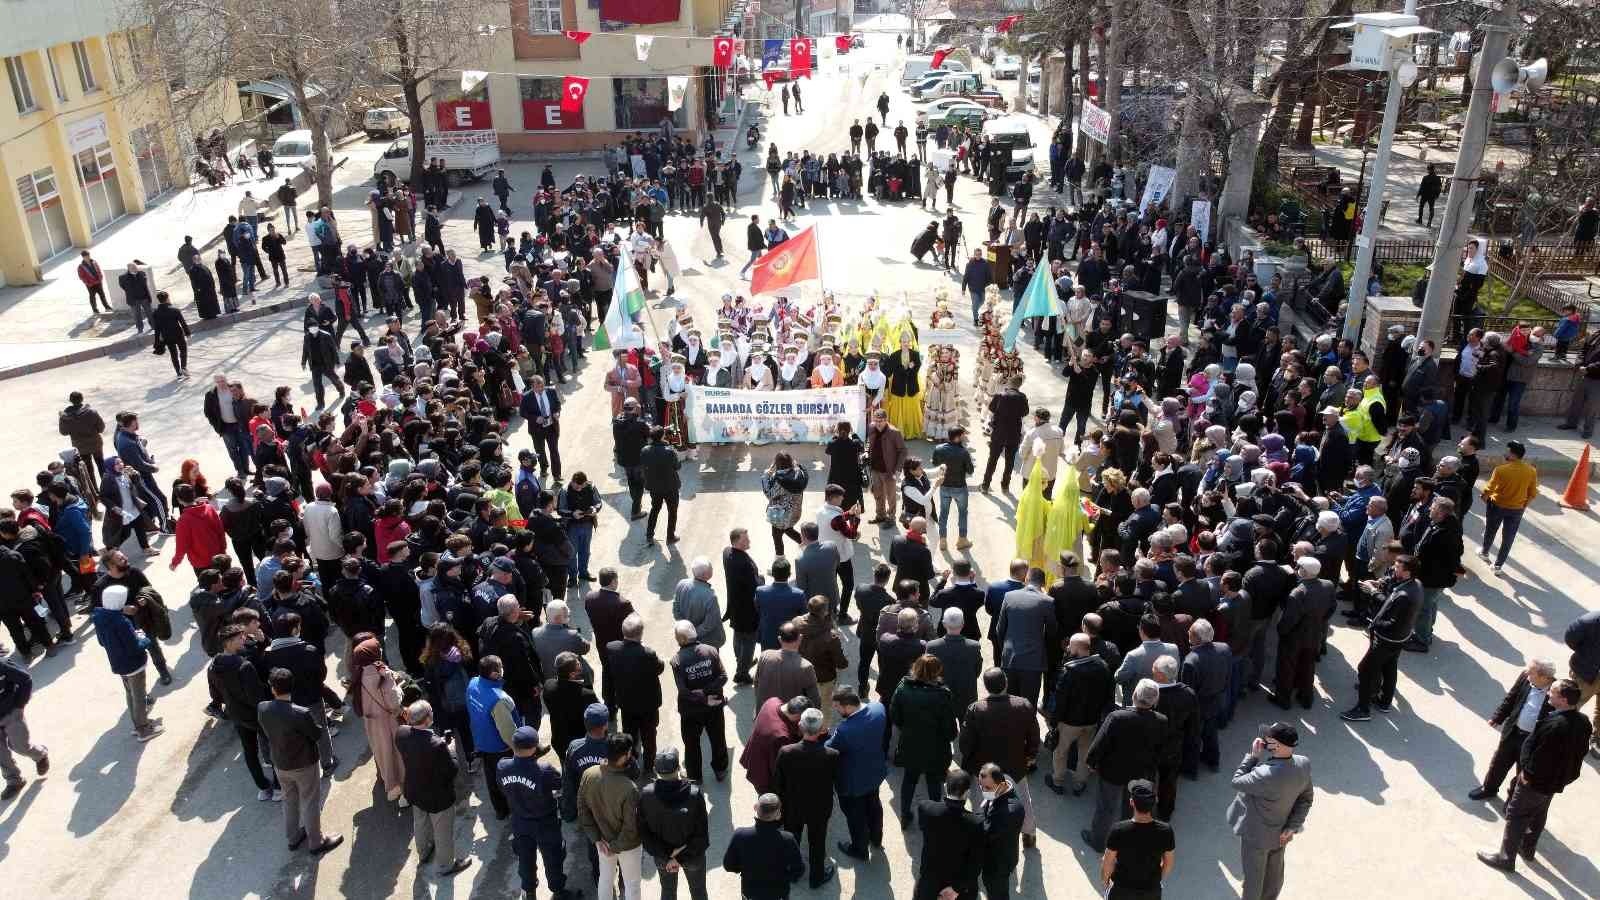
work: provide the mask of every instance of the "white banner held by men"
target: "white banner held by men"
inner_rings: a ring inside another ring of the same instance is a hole
[[[1190,223],[1198,230],[1202,245],[1209,244],[1209,228],[1211,212],[1211,204],[1209,200],[1195,199],[1192,203]]]
[[[1086,136],[1104,145],[1108,143],[1110,134],[1110,117],[1108,112],[1085,99],[1082,105],[1080,127]]]
[[[1147,182],[1141,197],[1138,212],[1142,215],[1152,205],[1159,206],[1166,195],[1171,189],[1175,180],[1175,170],[1164,166],[1152,166],[1149,171]]]
[[[847,420],[858,433],[865,433],[865,391],[859,387],[810,389],[775,392],[693,386],[689,389],[686,416],[691,440],[703,444],[742,443],[824,443],[830,440],[838,422]]]

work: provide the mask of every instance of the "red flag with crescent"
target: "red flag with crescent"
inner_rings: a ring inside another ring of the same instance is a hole
[[[996,30],[1000,33],[1007,33],[1024,17],[1021,15],[1009,15],[1002,19],[998,24]]]
[[[811,71],[811,61],[812,43],[809,38],[800,37],[791,39],[790,44],[791,61],[790,70],[792,77],[798,78],[803,75],[809,75]]]
[[[842,52],[848,52],[851,46],[851,37],[847,34],[840,34],[835,37],[836,50]]]
[[[776,72],[763,72],[762,76],[766,89],[770,91],[777,77]]]
[[[573,41],[577,44],[581,45],[592,36],[592,32],[573,30],[567,30],[562,32],[564,36]]]
[[[584,100],[589,86],[589,79],[585,77],[568,75],[563,78],[562,87],[561,110],[566,113],[577,113],[583,109]]]
[[[947,56],[952,53],[954,48],[949,46],[944,46],[936,49],[933,54],[931,60],[930,68],[939,68],[942,63]]]
[[[756,295],[774,292],[803,281],[812,280],[819,278],[819,263],[815,229],[813,225],[803,230],[771,249],[755,263],[751,271],[751,294]]]
[[[718,36],[713,39],[713,65],[719,68],[727,68],[732,66],[734,53],[734,39],[729,36]]]

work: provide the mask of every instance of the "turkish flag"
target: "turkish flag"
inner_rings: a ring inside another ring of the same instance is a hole
[[[574,113],[581,112],[589,85],[589,79],[581,76],[564,76],[562,84],[561,110],[565,113]]]
[[[734,38],[727,36],[717,36],[713,41],[713,53],[712,62],[715,67],[722,68],[732,67],[734,52]]]
[[[946,46],[935,50],[932,56],[930,68],[938,68],[949,54],[954,51],[952,47]]]
[[[791,63],[790,68],[791,76],[797,78],[803,75],[809,75],[811,68],[812,41],[808,38],[799,37],[790,40],[790,47]]]
[[[751,294],[756,295],[774,292],[800,282],[819,278],[819,262],[814,225],[805,229],[768,251],[754,265],[751,272]]]
[[[567,30],[562,32],[563,35],[577,44],[581,45],[592,36],[592,32],[572,30]]]
[[[840,34],[835,37],[836,50],[842,52],[848,52],[851,45],[851,37],[846,34]]]
[[[1006,33],[1023,18],[1021,15],[1011,15],[1003,18],[997,26],[996,30],[1000,33]]]
[[[772,72],[763,72],[762,76],[766,89],[770,91],[776,79],[776,73]]]

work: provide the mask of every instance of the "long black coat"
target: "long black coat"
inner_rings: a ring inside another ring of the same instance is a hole
[[[454,782],[458,771],[458,764],[449,744],[431,729],[402,725],[396,730],[394,742],[404,764],[403,796],[411,804],[428,813],[440,813],[449,809],[455,802]]]
[[[189,267],[188,272],[197,312],[201,319],[215,318],[220,312],[215,279],[210,269],[201,264]]]
[[[779,749],[771,789],[780,797],[786,828],[806,823],[826,822],[833,810],[834,787],[839,765],[839,751],[819,740],[796,742]]]
[[[917,815],[924,839],[914,892],[914,900],[935,900],[946,886],[954,888],[962,898],[977,898],[977,879],[982,874],[984,849],[983,822],[977,815],[966,811],[961,800],[947,800],[936,802],[924,800],[917,803]]]

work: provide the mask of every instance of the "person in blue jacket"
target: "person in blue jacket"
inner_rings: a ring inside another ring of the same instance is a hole
[[[868,860],[868,844],[881,849],[883,840],[883,813],[879,793],[887,774],[887,767],[884,744],[887,715],[881,702],[864,702],[855,688],[844,687],[837,689],[832,699],[838,723],[825,745],[840,752],[836,786],[840,807],[845,816],[850,838],[837,844],[841,852],[859,860]]]
[[[112,671],[122,678],[129,710],[137,738],[143,743],[164,732],[161,720],[149,717],[148,711],[151,701],[146,692],[146,659],[150,639],[134,627],[132,617],[135,607],[126,587],[112,584],[101,593],[101,606],[92,610],[92,620],[98,641],[105,648]]]
[[[48,489],[48,501],[53,508],[55,521],[54,531],[64,540],[68,562],[75,563],[84,557],[93,555],[95,550],[93,535],[87,504],[81,499],[71,493],[66,484],[54,483]],[[84,590],[89,581],[81,574],[72,579],[75,590]]]

